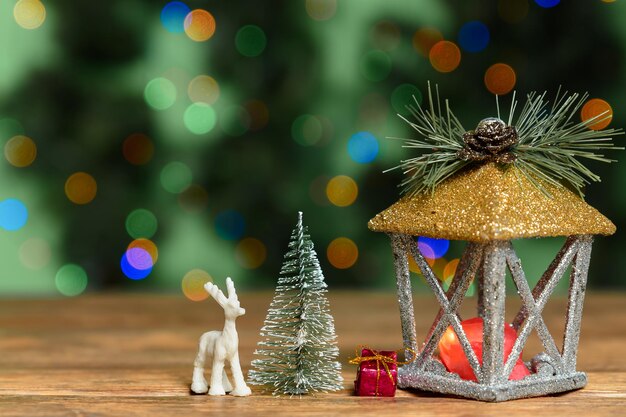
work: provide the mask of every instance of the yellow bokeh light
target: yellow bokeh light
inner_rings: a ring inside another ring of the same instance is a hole
[[[606,128],[611,123],[613,115],[613,111],[609,103],[602,99],[594,98],[585,103],[581,111],[581,119],[584,123],[588,123],[591,119],[595,120],[587,126],[593,130],[600,130]]]
[[[67,180],[65,184],[65,194],[69,200],[76,204],[86,204],[90,202],[95,198],[97,191],[97,184],[94,178],[89,174],[82,172],[78,172],[71,175]]]
[[[206,75],[199,75],[190,81],[188,88],[188,97],[194,102],[202,102],[211,105],[216,102],[220,94],[219,86],[215,79]]]
[[[201,9],[197,9],[190,12],[186,17],[184,23],[184,28],[185,32],[189,38],[197,42],[206,41],[212,37],[216,28],[216,23],[212,14],[205,10]]]
[[[441,32],[434,28],[425,27],[420,29],[415,32],[412,39],[412,43],[415,50],[419,52],[422,56],[428,57],[431,49],[434,45],[443,39]]]
[[[128,246],[127,250],[135,248],[140,248],[146,251],[151,257],[152,261],[152,265],[156,264],[158,257],[158,249],[155,243],[148,239],[144,238],[140,238],[132,241]]]
[[[307,13],[312,19],[320,21],[327,20],[331,18],[335,15],[337,6],[337,0],[306,0],[305,7]]]
[[[346,269],[352,267],[356,262],[358,258],[358,248],[352,240],[344,237],[340,237],[333,240],[329,245],[327,249],[327,257],[329,261],[335,268],[342,269]]]
[[[204,285],[208,282],[213,282],[212,277],[205,271],[201,269],[193,269],[185,274],[182,280],[181,286],[184,295],[189,299],[193,301],[201,301],[209,297],[209,295],[204,288]]]
[[[503,63],[496,63],[488,68],[485,73],[484,80],[485,85],[492,94],[499,95],[504,95],[510,92],[514,87],[516,83],[516,74],[512,67]]]
[[[13,10],[14,18],[18,25],[25,29],[35,29],[39,27],[44,23],[46,16],[46,9],[42,2],[38,0],[19,0],[15,5]]]
[[[450,261],[445,265],[443,272],[443,280],[447,280],[453,277],[455,273],[459,263],[459,259],[458,258]]]
[[[236,259],[242,267],[249,269],[255,269],[261,266],[265,261],[267,253],[266,247],[259,239],[247,237],[241,240],[236,247]]]
[[[10,164],[16,167],[27,167],[33,163],[37,154],[37,146],[31,138],[22,135],[18,135],[10,139],[6,144],[4,150],[5,157]]]
[[[333,204],[340,207],[345,207],[351,205],[356,200],[358,193],[358,187],[355,181],[350,176],[340,175],[331,179],[326,186],[326,195],[329,201]]]
[[[461,53],[459,48],[454,42],[443,40],[433,45],[429,52],[429,57],[432,67],[439,72],[446,73],[453,71],[459,66],[461,59]]]

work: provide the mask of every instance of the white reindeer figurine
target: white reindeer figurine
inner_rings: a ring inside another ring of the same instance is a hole
[[[220,395],[225,395],[227,391],[234,396],[247,396],[251,394],[250,388],[246,385],[240,365],[238,353],[238,334],[236,330],[235,321],[237,317],[245,315],[245,309],[241,308],[235,289],[234,284],[230,277],[226,280],[228,299],[223,293],[214,283],[206,283],[204,288],[224,310],[225,316],[225,323],[223,331],[212,331],[204,333],[200,338],[198,354],[194,362],[194,368],[191,389],[194,393],[199,394]],[[204,376],[204,365],[207,358],[212,361],[212,365],[210,389]],[[229,361],[235,385],[233,389],[225,371],[225,361]]]

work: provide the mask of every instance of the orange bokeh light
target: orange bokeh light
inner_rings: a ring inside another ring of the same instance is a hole
[[[611,123],[613,115],[613,111],[609,103],[602,99],[594,98],[585,103],[581,111],[581,121],[587,124],[591,119],[596,118],[597,121],[589,123],[588,127],[593,130],[600,130],[606,128]]]
[[[69,200],[76,204],[86,204],[90,202],[95,198],[97,191],[97,184],[94,178],[89,174],[82,172],[78,172],[71,175],[67,180],[65,184],[65,194]]]
[[[444,40],[441,32],[434,28],[430,28],[426,27],[418,30],[413,34],[412,42],[414,49],[422,55],[426,57],[429,56],[430,51],[433,46],[440,41]]]
[[[151,256],[153,265],[157,263],[158,257],[158,249],[155,243],[148,239],[144,238],[140,238],[132,241],[128,246],[127,250],[135,248],[140,248],[146,251]]]
[[[4,150],[5,156],[7,160],[11,165],[21,168],[31,165],[34,161],[37,155],[37,146],[31,138],[22,135],[18,135],[11,138],[6,144]]]
[[[200,75],[191,80],[188,86],[188,97],[194,102],[202,102],[211,105],[215,103],[219,97],[220,93],[219,85],[214,78],[206,75]]]
[[[201,301],[209,297],[208,292],[204,289],[204,285],[208,282],[212,282],[212,277],[205,271],[201,269],[193,269],[185,274],[181,283],[181,287],[184,295],[189,299],[193,301]]]
[[[236,258],[241,266],[247,269],[255,269],[261,266],[265,261],[267,253],[266,246],[259,240],[255,238],[243,238],[238,244],[236,248]]]
[[[509,93],[514,87],[516,83],[516,74],[512,67],[503,63],[496,63],[488,68],[485,73],[484,80],[485,85],[490,92],[497,95],[503,95]]]
[[[358,258],[358,249],[355,243],[350,239],[343,237],[339,237],[332,241],[327,248],[327,257],[329,261],[335,268],[342,269],[346,269],[352,267],[356,262]]]
[[[344,175],[340,175],[331,179],[328,183],[326,189],[326,194],[329,201],[333,204],[340,207],[345,207],[351,205],[356,200],[358,193],[358,187],[355,181],[350,177]]]
[[[201,9],[195,9],[186,16],[184,23],[185,32],[189,38],[197,42],[205,41],[211,38],[215,32],[216,28],[216,23],[212,14],[205,10]]]
[[[453,71],[459,66],[461,59],[461,53],[459,48],[454,42],[443,40],[433,45],[429,53],[429,57],[431,64],[435,70],[443,73],[447,73]]]
[[[125,159],[133,165],[143,165],[147,163],[152,159],[154,152],[154,146],[152,142],[145,134],[139,133],[134,133],[127,137],[124,142],[122,151]]]

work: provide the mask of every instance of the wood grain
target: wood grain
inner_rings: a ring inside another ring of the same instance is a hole
[[[399,391],[395,398],[354,398],[351,388],[357,367],[346,364],[356,345],[364,343],[376,348],[400,349],[401,338],[397,304],[393,294],[335,292],[330,297],[341,349],[341,360],[344,365],[345,391],[295,398],[266,396],[253,386],[254,396],[246,398],[196,396],[189,393],[192,366],[198,339],[202,332],[223,327],[223,314],[212,300],[194,303],[177,296],[112,294],[88,295],[73,299],[31,300],[0,300],[0,416],[132,416],[215,415],[286,416],[341,415],[466,416],[569,415],[610,416],[626,414],[626,295],[591,294],[587,297],[582,330],[578,369],[588,372],[589,384],[585,389],[562,395],[492,404],[452,398],[416,391]],[[272,293],[244,294],[239,296],[248,313],[238,320],[241,362],[245,369],[250,361]],[[429,298],[415,298],[418,337],[423,337],[436,312],[435,301]],[[556,299],[549,302],[544,313],[546,323],[556,336],[562,334],[565,299]],[[525,350],[525,358],[533,356],[541,348],[535,336]],[[513,318],[520,304],[512,302],[507,306],[507,320]],[[468,304],[463,309],[464,317],[475,315]]]

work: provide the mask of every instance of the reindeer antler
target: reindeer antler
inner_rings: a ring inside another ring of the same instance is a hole
[[[227,299],[221,290],[214,284],[210,282],[207,282],[204,286],[205,290],[215,299],[217,303],[224,307],[225,303],[226,305]],[[232,285],[232,280],[231,283]],[[230,289],[229,292],[230,294]]]
[[[233,281],[232,280],[230,277],[227,277],[226,281],[228,296],[229,299],[233,298],[234,299],[238,299]]]

